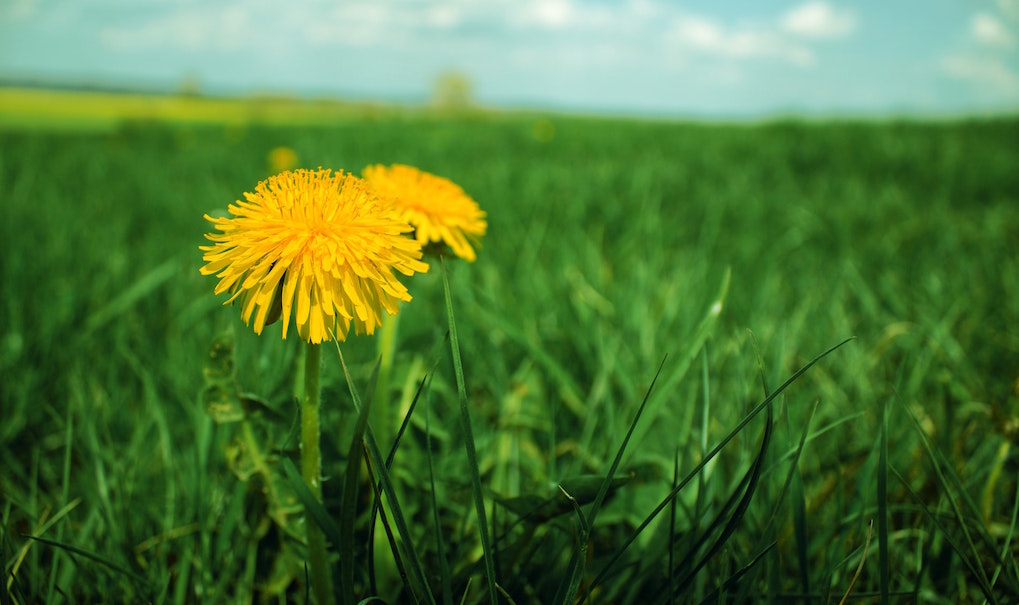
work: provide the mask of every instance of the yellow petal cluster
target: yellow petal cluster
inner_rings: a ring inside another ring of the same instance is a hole
[[[372,333],[381,323],[382,312],[396,314],[399,301],[409,301],[412,297],[394,275],[394,270],[406,275],[427,271],[428,265],[421,261],[421,242],[403,235],[413,228],[359,177],[339,170],[300,170],[283,172],[259,183],[253,193],[244,193],[245,199],[229,206],[230,217],[216,218],[205,216],[219,231],[205,235],[213,244],[199,248],[204,252],[201,273],[219,278],[215,293],[231,292],[228,302],[240,301],[242,319],[258,333],[278,315],[282,317],[283,338],[287,337],[292,315],[300,338],[315,344],[331,339],[331,334],[344,341],[352,323],[356,333]]]
[[[415,228],[415,239],[423,245],[433,242],[445,242],[457,256],[472,262],[476,259],[475,250],[487,229],[486,216],[475,201],[457,185],[449,180],[407,165],[395,164],[390,166],[374,165],[366,167],[362,175],[380,195],[391,202],[405,220]]]

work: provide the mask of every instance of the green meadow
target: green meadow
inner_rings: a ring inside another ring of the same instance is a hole
[[[310,603],[304,523],[318,523],[327,536],[338,603],[1019,603],[1019,527],[1019,119],[701,123],[522,114],[347,110],[308,119],[107,119],[77,129],[70,120],[0,120],[0,284],[0,559],[4,572],[0,603]],[[293,149],[300,167],[360,170],[369,163],[406,163],[452,179],[487,211],[489,227],[475,263],[447,259],[451,303],[447,306],[440,267],[404,280],[414,298],[399,312],[393,365],[379,373],[379,333],[322,348],[324,504],[313,513],[290,469],[299,449],[295,396],[302,348],[296,334],[284,342],[278,323],[257,337],[199,270],[208,221],[270,174],[269,153],[280,145]],[[357,418],[370,403],[372,431],[390,462],[387,471],[365,462]],[[487,524],[478,524],[470,476],[481,477]],[[459,389],[452,349],[461,352],[464,389]],[[471,435],[461,423],[460,397],[469,404]],[[375,508],[382,481],[392,490]]]

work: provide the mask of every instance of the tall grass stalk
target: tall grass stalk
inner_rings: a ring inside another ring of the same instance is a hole
[[[369,423],[364,433],[364,445],[368,453],[368,461],[373,485],[377,482],[381,485],[394,519],[402,543],[392,542],[394,555],[403,556],[407,572],[406,581],[416,601],[425,601],[434,605],[434,598],[429,589],[421,560],[414,545],[413,534],[411,533],[390,475]],[[337,352],[355,410],[359,415],[363,413],[363,403],[343,355],[337,344]]]
[[[432,519],[436,545],[440,566],[440,574],[443,605],[452,605],[452,582],[450,568],[445,555],[446,549],[442,528],[435,478],[432,450],[431,415],[430,396],[426,399],[425,416],[425,453],[428,470],[428,475],[431,499]]]
[[[1019,518],[1019,482],[1016,482],[1016,490],[1012,499],[1013,504],[1008,529],[1001,548],[1001,562],[996,568],[991,580],[992,588],[996,583],[1002,571],[1007,568],[1009,559],[1009,554],[1014,547],[1013,542],[1017,521]],[[1017,568],[1015,559],[1011,559],[1013,576],[1019,577],[1019,568]],[[1006,442],[1004,446],[1008,447],[1010,445]]]
[[[488,528],[486,508],[471,420],[459,343],[445,258],[440,255],[440,262],[449,330],[450,346],[456,380],[461,422],[474,502],[479,528],[480,538],[482,545],[490,602],[494,605],[498,602],[498,594],[496,588],[495,557]]]
[[[907,410],[910,419],[929,459],[943,493],[949,502],[952,512],[965,541],[965,548],[956,541],[951,539],[951,534],[946,526],[935,520],[940,514],[930,512],[924,504],[925,511],[945,532],[945,536],[973,574],[979,587],[988,601],[993,604],[998,602],[987,576],[985,568],[980,564],[980,551],[975,544],[977,539],[988,540],[981,528],[972,527],[966,514],[962,509],[962,503],[968,503],[973,516],[978,516],[979,512],[966,495],[951,468],[935,449],[916,416]],[[993,556],[997,558],[997,553],[992,551]]]
[[[879,586],[881,601],[885,605],[889,604],[890,582],[889,540],[888,515],[889,517],[887,490],[888,460],[888,404],[884,402],[881,409],[881,420],[879,436],[879,456],[877,472],[877,501]]]
[[[356,557],[355,548],[355,528],[359,498],[357,489],[364,449],[363,441],[372,407],[372,400],[369,396],[358,411],[353,432],[347,454],[347,463],[344,475],[344,485],[342,494],[340,527],[341,541],[339,545],[342,592],[345,605],[354,605],[354,575]],[[372,378],[378,378],[378,364]]]
[[[556,601],[565,605],[572,604],[575,600],[586,561],[581,556],[587,553],[587,540],[596,518],[603,504],[612,483],[613,478],[621,462],[627,447],[642,416],[667,359],[663,359],[653,378],[641,403],[637,410],[625,436],[617,450],[612,463],[600,485],[598,492],[586,516],[573,499],[569,498],[582,522],[582,529],[579,541],[579,548],[573,553],[576,560],[576,568],[564,598]],[[584,603],[591,594],[590,590],[584,596],[580,603]],[[560,489],[565,491],[560,484]]]

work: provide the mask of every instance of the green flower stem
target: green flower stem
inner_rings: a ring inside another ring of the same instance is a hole
[[[301,401],[301,471],[303,479],[319,502],[322,501],[319,411],[320,403],[320,379],[321,345],[306,343],[305,352],[304,381],[304,389]],[[331,605],[334,601],[328,565],[325,537],[320,527],[307,515],[305,521],[308,546],[309,570],[312,586],[318,605]]]

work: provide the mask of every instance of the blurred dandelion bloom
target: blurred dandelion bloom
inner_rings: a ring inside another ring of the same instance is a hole
[[[476,259],[475,250],[487,228],[485,214],[474,200],[452,181],[406,165],[395,164],[388,167],[376,165],[366,167],[362,175],[380,195],[390,201],[398,211],[402,219],[410,223],[415,228],[415,238],[423,245],[435,242],[445,242],[457,256],[472,262]]]
[[[277,173],[295,168],[297,166],[298,158],[296,153],[292,148],[285,146],[279,146],[272,149],[269,153],[267,158],[271,173]]]
[[[421,243],[403,235],[413,228],[357,176],[337,170],[300,170],[284,172],[259,183],[254,191],[228,207],[232,217],[206,217],[220,232],[205,235],[214,245],[201,246],[205,263],[200,273],[219,277],[215,293],[232,292],[227,304],[239,299],[243,320],[258,333],[282,316],[283,339],[287,336],[293,310],[299,337],[314,344],[331,339],[332,331],[338,340],[345,340],[352,322],[357,333],[372,333],[381,323],[382,312],[396,314],[399,300],[408,301],[412,298],[392,271],[408,275],[429,269],[421,259]]]

